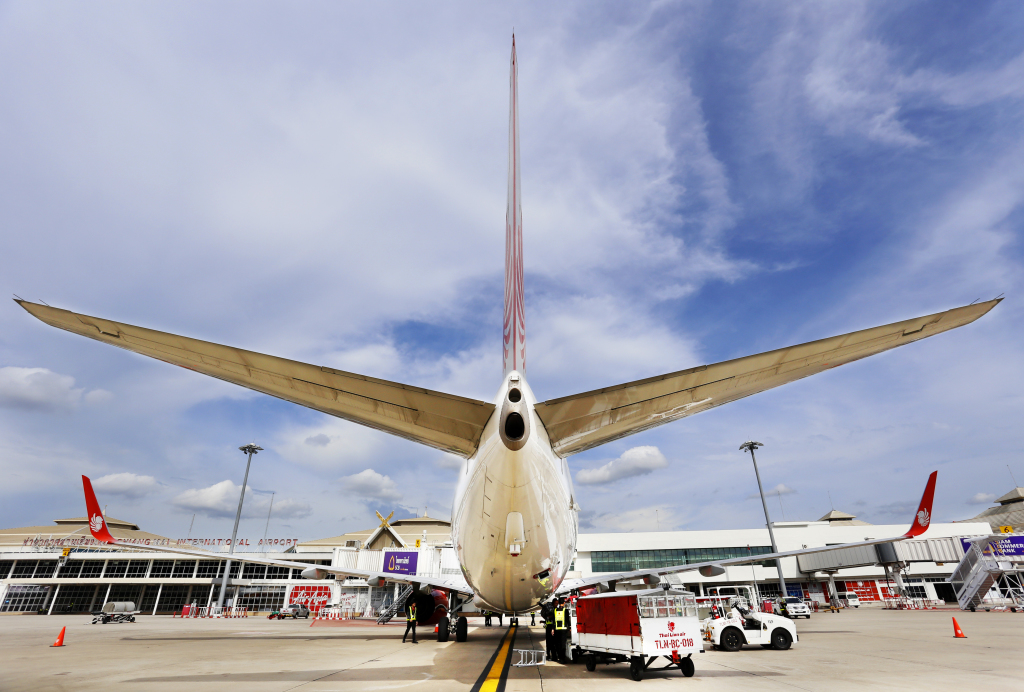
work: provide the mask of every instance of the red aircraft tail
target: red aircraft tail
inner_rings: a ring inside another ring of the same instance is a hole
[[[932,520],[932,509],[937,473],[935,470],[930,476],[916,514],[911,527],[905,535],[906,538],[914,537],[923,534],[929,526]]]
[[[92,487],[91,480],[83,474],[82,478],[85,495],[87,511],[87,515],[90,531],[95,539],[100,542],[112,544],[116,542],[109,532],[104,518]]]

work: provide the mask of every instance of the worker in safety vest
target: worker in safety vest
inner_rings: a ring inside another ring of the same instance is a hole
[[[569,616],[564,599],[560,599],[555,609],[554,616],[555,638],[555,647],[556,659],[565,663],[566,653],[566,645],[568,637],[568,622]]]
[[[542,614],[544,619],[545,631],[545,641],[547,656],[548,660],[555,660],[554,612],[553,607],[549,604],[542,606]]]
[[[406,640],[406,637],[411,629],[412,635],[412,643],[418,643],[416,637],[417,611],[416,605],[414,597],[410,597],[406,604],[407,626],[405,633],[403,636],[403,644]]]

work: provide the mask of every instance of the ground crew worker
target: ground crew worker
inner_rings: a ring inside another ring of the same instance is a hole
[[[503,626],[503,614],[499,612],[497,612],[493,615],[497,615],[499,622],[499,626]]]
[[[544,618],[545,632],[545,641],[548,660],[555,660],[554,625],[554,617],[552,605],[544,605],[542,613]]]
[[[536,624],[535,618],[536,616],[536,611],[532,611],[531,614],[531,626],[535,626]]]
[[[414,597],[410,597],[406,604],[407,626],[405,633],[403,636],[403,644],[406,640],[406,637],[411,629],[412,635],[412,643],[418,643],[416,637],[417,611],[416,605]]]
[[[556,659],[565,663],[566,640],[568,633],[568,628],[567,623],[568,615],[564,600],[559,600],[554,613],[555,645]]]
[[[485,610],[484,613],[485,626],[490,627],[492,623],[491,622],[492,612],[488,610]]]

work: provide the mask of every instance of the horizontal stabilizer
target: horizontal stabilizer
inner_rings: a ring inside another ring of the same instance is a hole
[[[16,300],[25,310],[49,325],[176,365],[338,417],[399,436],[464,457],[470,457],[477,448],[484,425],[494,409],[493,404],[240,349],[89,316],[22,300]]]
[[[939,313],[759,354],[539,403],[536,412],[545,425],[554,451],[563,457],[703,411],[851,362],[971,323],[991,310],[1001,298]]]

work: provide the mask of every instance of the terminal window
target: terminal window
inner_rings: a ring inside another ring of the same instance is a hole
[[[158,560],[153,562],[152,568],[150,574],[150,578],[163,578],[170,577],[174,562],[169,560]]]
[[[103,576],[106,578],[124,578],[128,565],[128,561],[121,561],[111,560],[107,562],[106,569]]]
[[[745,547],[725,547],[623,551],[591,551],[591,570],[596,573],[630,571],[640,569],[656,568],[765,554],[772,553],[770,546],[751,546],[750,551]],[[759,563],[766,567],[774,567],[774,561],[767,561]]]
[[[50,588],[49,586],[33,585],[10,585],[0,608],[0,612],[28,612],[40,610],[44,607]]]
[[[189,560],[187,561],[177,561],[174,566],[172,578],[192,578],[196,567],[196,560]]]
[[[59,575],[62,578],[77,578],[81,571],[84,562],[80,560],[69,560],[60,568]]]
[[[99,560],[90,560],[88,561],[83,561],[80,573],[78,574],[79,578],[91,578],[98,577],[102,574],[105,563],[105,561]]]

